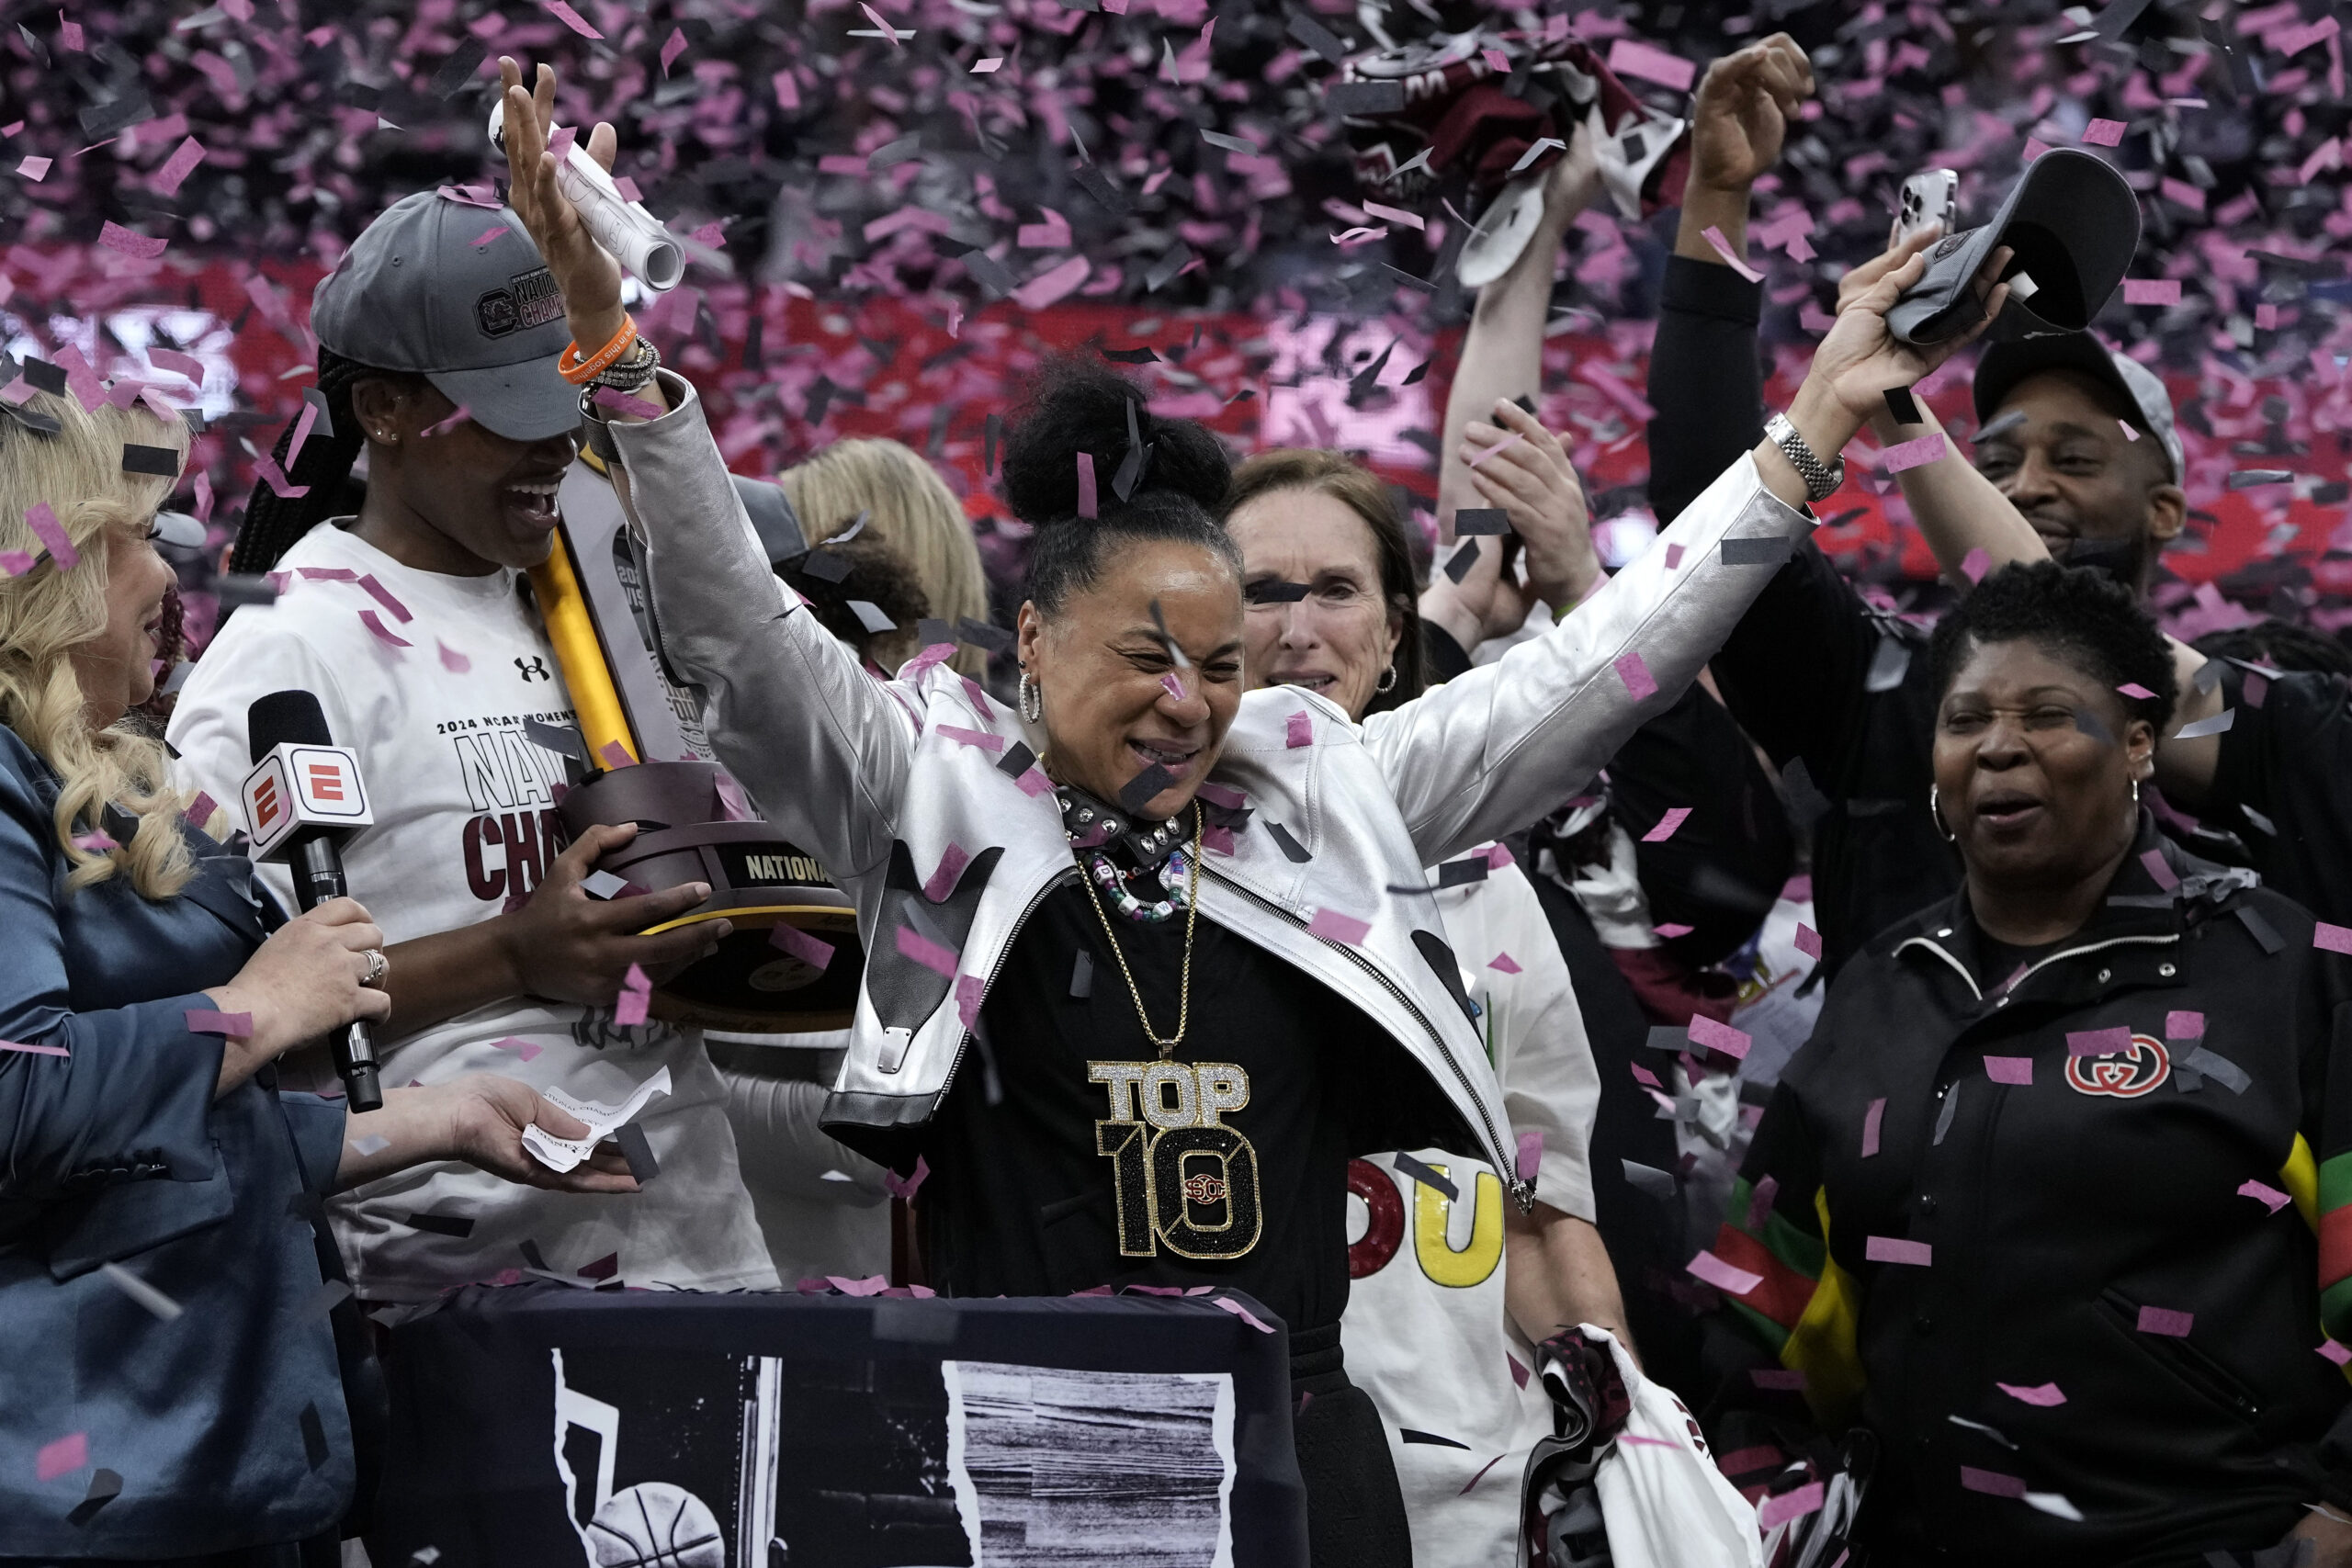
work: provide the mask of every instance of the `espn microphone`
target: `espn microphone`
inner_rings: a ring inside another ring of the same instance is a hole
[[[319,699],[311,692],[296,689],[272,693],[254,701],[249,707],[249,744],[254,768],[242,785],[241,797],[254,860],[287,863],[293,874],[296,897],[303,912],[347,893],[338,846],[344,836],[373,823],[354,754],[334,744]],[[354,1021],[333,1043],[335,1066],[353,1112],[373,1111],[382,1106],[377,1055],[366,1023]]]

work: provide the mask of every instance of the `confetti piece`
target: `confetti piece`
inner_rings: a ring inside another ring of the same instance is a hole
[[[1474,469],[1498,454],[1509,449],[1525,439],[1523,433],[1514,431],[1502,440],[1482,449],[1468,460],[1468,466]]]
[[[2069,1056],[2100,1056],[2132,1052],[2132,1031],[2127,1025],[2094,1031],[2074,1031],[2065,1033]]]
[[[1989,1495],[2023,1500],[2027,1492],[2026,1483],[2018,1477],[1963,1465],[1960,1467],[1961,1483],[1963,1488]]]
[[[178,1302],[118,1263],[107,1262],[100,1269],[106,1279],[127,1296],[159,1320],[167,1323],[176,1320],[185,1310]]]
[[[1310,746],[1313,742],[1312,721],[1306,710],[1297,710],[1287,716],[1285,723],[1285,743],[1287,749],[1296,749]]]
[[[79,564],[80,555],[48,502],[40,502],[27,509],[24,521],[62,570],[70,570]]]
[[[1539,1169],[1545,1139],[1540,1128],[1519,1133],[1516,1139],[1515,1173],[1521,1181],[1533,1180]]]
[[[2352,1348],[2330,1338],[2315,1348],[2317,1353],[2340,1368],[2352,1362]]]
[[[1523,1391],[1528,1385],[1531,1375],[1529,1369],[1518,1359],[1514,1354],[1507,1350],[1506,1357],[1510,1371],[1516,1386]]]
[[[616,1025],[626,1028],[641,1026],[647,1021],[651,983],[640,966],[632,963],[628,967],[619,992],[614,1003],[614,1020]]]
[[[1881,468],[1883,472],[1893,474],[1925,466],[1941,459],[1947,452],[1947,441],[1942,432],[1939,431],[1924,436],[1888,446],[1881,454]]]
[[[1656,83],[1679,93],[1689,90],[1697,72],[1694,63],[1633,39],[1621,37],[1613,41],[1606,62],[1609,70],[1620,76],[1630,76]]]
[[[2154,700],[2155,694],[2137,682],[2125,682],[2115,688],[2122,694],[2134,700]]]
[[[565,0],[542,0],[546,9],[572,31],[590,40],[602,41],[605,36],[585,19]]]
[[[901,1178],[894,1171],[885,1168],[882,1174],[883,1185],[892,1197],[911,1201],[930,1174],[927,1159],[919,1154],[913,1171],[909,1177]]]
[[[537,1043],[510,1036],[502,1038],[492,1043],[492,1048],[516,1055],[526,1063],[531,1062],[543,1053],[545,1047]]]
[[[2140,1332],[2170,1337],[2187,1337],[2191,1332],[2195,1316],[2192,1313],[2143,1305],[2139,1309],[2137,1325]]]
[[[2175,739],[2188,739],[2226,732],[2233,726],[2234,709],[2231,707],[2211,717],[2183,726],[2175,735]]]
[[[1392,1156],[1396,1172],[1430,1189],[1450,1202],[1460,1200],[1459,1186],[1446,1176],[1410,1154],[1399,1151]]]
[[[393,649],[406,649],[413,646],[386,626],[373,609],[363,609],[358,612],[358,618],[369,632],[381,642]]]
[[[80,1469],[89,1462],[86,1433],[77,1431],[41,1446],[36,1453],[36,1474],[39,1481],[44,1483]]]
[[[1638,652],[1630,651],[1620,656],[1611,662],[1629,694],[1635,702],[1641,702],[1657,694],[1659,688]]]
[[[2161,889],[2169,892],[2178,887],[2179,879],[2168,863],[2160,849],[2153,849],[2143,853],[2139,858],[2144,869]]]
[[[363,1156],[372,1156],[390,1146],[389,1139],[374,1134],[368,1134],[350,1141],[350,1146]]]
[[[1718,255],[1738,275],[1750,283],[1757,283],[1762,281],[1763,274],[1744,261],[1731,247],[1719,227],[1710,226],[1703,231],[1702,236]]]
[[[1214,1305],[1233,1314],[1261,1333],[1273,1334],[1274,1329],[1240,1304],[1224,1296],[1214,1296],[1209,1298]]]
[[[1799,921],[1792,943],[1800,953],[1817,961],[1823,957],[1823,944],[1821,935],[1808,925]]]
[[[1522,967],[1506,952],[1501,952],[1486,965],[1506,975],[1515,975],[1522,972]]]
[[[1736,1058],[1745,1058],[1752,1045],[1752,1037],[1747,1032],[1701,1014],[1694,1014],[1688,1026],[1686,1038],[1694,1044]]]
[[[297,499],[307,495],[311,490],[308,485],[292,485],[274,459],[265,457],[256,462],[256,471],[276,495],[282,499]]]
[[[1782,1494],[1765,1496],[1757,1506],[1757,1520],[1758,1530],[1769,1531],[1783,1524],[1816,1512],[1824,1506],[1826,1496],[1826,1483],[1814,1482]]]
[[[1098,516],[1098,503],[1097,484],[1093,458],[1091,453],[1081,451],[1075,455],[1078,491],[1077,517],[1092,520]]]
[[[2182,291],[2180,280],[2126,278],[2122,285],[2125,303],[2129,305],[2149,305],[2174,306],[2181,303]]]
[[[1866,1258],[1870,1261],[1924,1267],[1932,1266],[1932,1250],[1930,1244],[1905,1239],[1874,1235],[1866,1236]]]
[[[144,235],[107,220],[104,222],[98,243],[105,247],[133,257],[151,260],[162,256],[169,242],[163,238]]]
[[[954,977],[958,958],[956,953],[924,936],[910,926],[900,925],[895,934],[897,951],[902,955],[944,976]]]
[[[1873,1157],[1879,1153],[1882,1122],[1887,1100],[1883,1097],[1871,1100],[1864,1119],[1860,1146],[1860,1157]]]
[[[616,769],[635,765],[637,761],[623,742],[617,739],[605,741],[597,750],[597,757],[606,769]]]
[[[471,664],[469,657],[436,639],[436,649],[439,660],[445,669],[453,673],[463,674],[470,671]]]
[[[1754,1386],[1770,1391],[1802,1393],[1807,1385],[1805,1375],[1801,1371],[1783,1369],[1751,1368],[1750,1378]],[[1725,1461],[1726,1472],[1729,1473],[1729,1461]]]
[[[1685,547],[1678,542],[1668,544],[1665,553],[1665,565],[1667,570],[1671,570],[1678,569],[1685,554]]]
[[[1679,807],[1668,809],[1653,828],[1642,836],[1641,842],[1662,842],[1668,840],[1690,816],[1693,807]]]
[[[184,1009],[185,1026],[189,1032],[215,1034],[232,1039],[250,1039],[254,1032],[251,1012],[224,1013],[209,1009]]]
[[[1003,57],[992,57],[976,62],[970,69],[971,74],[985,74],[993,73],[1000,70],[1005,62]]]
[[[956,743],[994,753],[1002,750],[1006,743],[1003,738],[995,734],[956,726],[940,725],[935,728],[935,733]]]
[[[52,166],[52,160],[45,157],[28,155],[21,159],[17,171],[36,184],[44,179]]]
[[[2256,1179],[2248,1179],[2236,1190],[2237,1195],[2251,1198],[2265,1204],[2270,1213],[2275,1214],[2292,1201],[2290,1195]]]
[[[2204,1035],[2206,1027],[2205,1014],[2198,1011],[2176,1010],[2167,1013],[2165,1032],[2167,1041],[2199,1039]]]
[[[1721,1258],[1709,1250],[1702,1249],[1687,1266],[1687,1272],[1733,1296],[1745,1295],[1762,1282],[1762,1276],[1738,1268]]]
[[[2312,943],[2316,949],[2342,953],[2352,953],[2352,929],[2322,921],[2315,921]]]
[[[1351,946],[1358,945],[1370,931],[1369,922],[1338,910],[1327,908],[1317,909],[1308,924],[1308,931],[1317,937]]]
[[[1994,1385],[2002,1392],[2025,1404],[2039,1407],[2054,1407],[2067,1403],[2064,1395],[2056,1383],[2046,1383],[2029,1387],[1998,1382]]]
[[[1743,1227],[1752,1233],[1761,1233],[1779,1193],[1778,1179],[1768,1175],[1753,1185]]]
[[[673,66],[678,56],[684,53],[688,46],[687,40],[682,29],[674,28],[660,51],[659,61],[664,78],[669,77]]]
[[[71,1055],[67,1048],[43,1044],[0,1041],[0,1051],[65,1057]]]
[[[2081,139],[2084,145],[2090,146],[2119,146],[2127,128],[2124,122],[2101,118],[2093,118],[2087,123]]]

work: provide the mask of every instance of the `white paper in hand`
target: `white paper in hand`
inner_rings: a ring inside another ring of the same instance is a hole
[[[570,1171],[589,1157],[596,1145],[611,1136],[616,1128],[632,1120],[655,1093],[671,1094],[673,1086],[666,1065],[637,1088],[625,1102],[616,1106],[595,1101],[582,1101],[554,1087],[540,1090],[548,1100],[588,1124],[590,1132],[579,1140],[555,1136],[535,1123],[526,1128],[521,1137],[525,1147],[541,1163],[560,1173]]]

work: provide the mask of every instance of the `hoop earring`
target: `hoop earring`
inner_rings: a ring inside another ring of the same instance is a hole
[[[1018,695],[1019,707],[1023,717],[1031,724],[1042,721],[1042,691],[1035,679],[1025,669],[1019,678]]]
[[[1375,687],[1376,694],[1385,694],[1395,690],[1400,678],[1396,668],[1393,663],[1385,669],[1381,677]]]
[[[1929,806],[1931,818],[1940,835],[1950,843],[1956,843],[1957,836],[1946,827],[1939,811],[1939,786],[1931,784]]]

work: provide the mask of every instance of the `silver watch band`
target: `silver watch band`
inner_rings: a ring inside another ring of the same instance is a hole
[[[1765,435],[1780,446],[1806,486],[1808,502],[1824,501],[1843,484],[1846,465],[1841,454],[1833,463],[1826,466],[1804,440],[1784,412],[1775,412],[1766,426]]]

